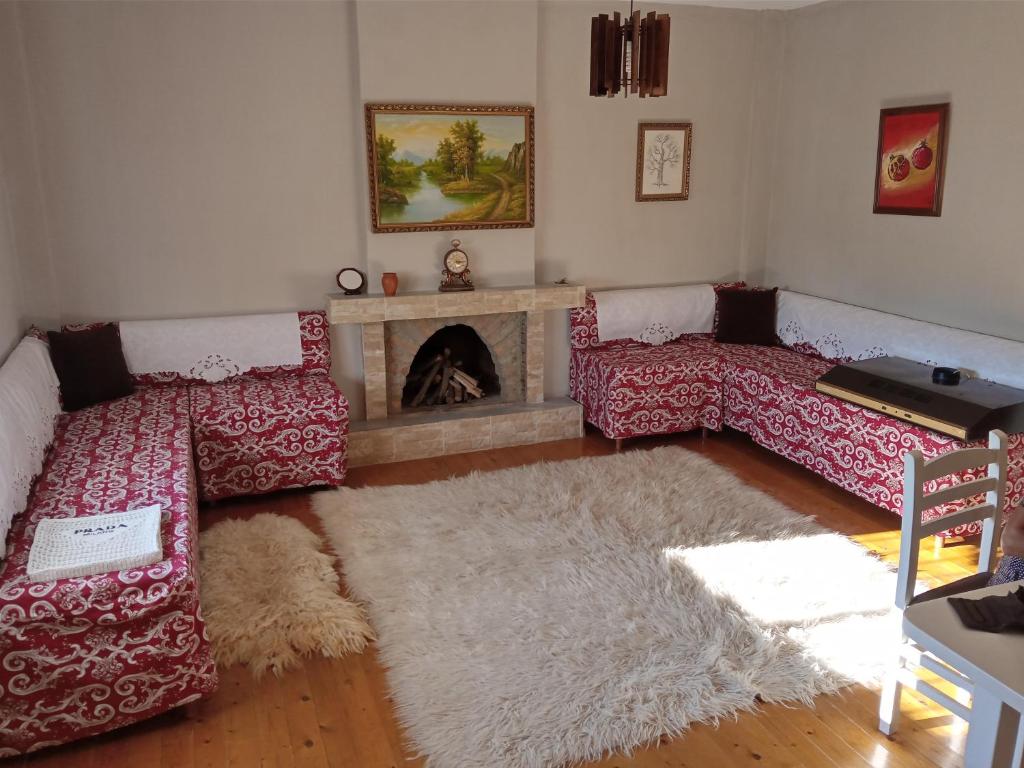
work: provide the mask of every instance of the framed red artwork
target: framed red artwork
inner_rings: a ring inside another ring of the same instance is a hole
[[[882,109],[880,113],[874,203],[873,213],[941,216],[941,210],[947,142],[949,103]]]

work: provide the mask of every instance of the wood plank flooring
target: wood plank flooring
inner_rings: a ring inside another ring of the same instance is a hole
[[[311,658],[300,668],[277,679],[271,675],[258,682],[241,666],[222,671],[220,689],[210,698],[110,734],[6,762],[13,766],[219,768],[223,766],[297,768],[421,768],[424,761],[406,746],[388,694],[386,675],[373,648],[363,654],[339,660]],[[877,691],[855,686],[838,695],[817,698],[815,707],[770,705],[713,726],[699,725],[683,735],[625,756],[615,755],[586,768],[733,768],[741,766],[785,766],[795,768],[952,768],[961,765],[966,726],[943,709],[914,693],[903,693],[901,731],[891,740],[876,731]],[[899,543],[899,518],[880,511],[789,462],[753,445],[745,436],[729,432],[711,435],[702,443],[695,434],[627,442],[624,450],[639,450],[675,443],[702,453],[793,508],[858,541],[889,560],[896,560]],[[356,469],[347,481],[353,486],[419,483],[467,473],[614,452],[614,443],[592,432],[582,439]],[[200,511],[203,529],[221,520],[268,511],[291,515],[318,530],[318,522],[310,509],[311,492],[294,492],[227,502]],[[927,546],[922,556],[924,575],[937,584],[974,572],[978,549],[971,543],[934,552]]]

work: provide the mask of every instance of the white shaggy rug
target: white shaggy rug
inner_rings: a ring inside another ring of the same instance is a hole
[[[672,447],[606,457],[530,466],[422,485],[340,490],[315,496],[315,507],[341,560],[350,590],[368,606],[401,720],[432,768],[537,767],[579,762],[679,733],[695,721],[708,722],[756,706],[757,700],[804,702],[854,681],[872,679],[888,661],[895,582],[888,568],[856,544],[789,509],[703,457]]]
[[[372,634],[360,607],[338,594],[339,580],[332,556],[321,552],[322,539],[297,519],[263,512],[247,520],[235,519],[223,520],[200,534],[201,605],[215,659],[221,667],[244,662],[257,678],[268,670],[278,674],[298,663],[301,656],[318,653],[331,657],[362,651]]]

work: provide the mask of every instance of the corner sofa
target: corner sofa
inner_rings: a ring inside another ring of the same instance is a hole
[[[42,340],[26,337],[0,370],[0,377],[30,357],[38,372],[35,395],[0,397],[0,453],[13,459],[10,477],[0,477],[0,511],[21,493],[25,507],[13,518],[0,571],[0,757],[16,755],[121,727],[199,698],[215,690],[217,675],[201,615],[197,555],[197,501],[305,485],[340,484],[344,479],[349,404],[329,378],[330,354],[328,327],[323,312],[293,313],[298,363],[251,368],[236,365],[225,355],[206,356],[190,369],[151,371],[135,368],[129,343],[125,355],[137,386],[134,394],[70,413],[60,413],[56,384]],[[45,518],[79,516],[131,509],[156,503],[162,507],[163,560],[148,567],[45,582],[29,582],[25,571],[36,525]],[[26,441],[4,440],[2,422],[14,414],[35,438]],[[249,323],[238,318],[236,331]]]
[[[1024,387],[1024,343],[989,337],[787,291],[780,291],[777,318],[778,347],[718,344],[710,333],[686,334],[657,347],[630,339],[600,340],[595,295],[588,294],[585,305],[570,312],[570,395],[583,405],[585,418],[608,438],[619,439],[703,429],[719,431],[726,426],[745,432],[758,444],[813,471],[838,486],[883,509],[901,514],[903,453],[920,448],[928,458],[963,446],[958,440],[817,392],[814,381],[838,362],[892,354],[934,364],[935,359],[969,368],[983,377]],[[1012,434],[1009,441],[1008,508],[1024,501],[1024,434]],[[943,532],[943,537],[972,535],[981,532],[977,522]],[[950,511],[942,506],[926,513],[931,520]],[[934,482],[935,490],[953,481],[947,478]]]

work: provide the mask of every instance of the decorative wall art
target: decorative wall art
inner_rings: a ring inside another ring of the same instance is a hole
[[[636,201],[687,200],[689,192],[690,162],[692,134],[692,123],[686,122],[659,123],[651,122],[640,122],[638,128],[636,168]]]
[[[534,109],[528,106],[367,105],[365,111],[372,224],[374,232],[385,232],[530,227],[534,225]]]
[[[884,109],[880,111],[874,205],[873,213],[941,216],[941,211],[946,153],[949,103]]]

